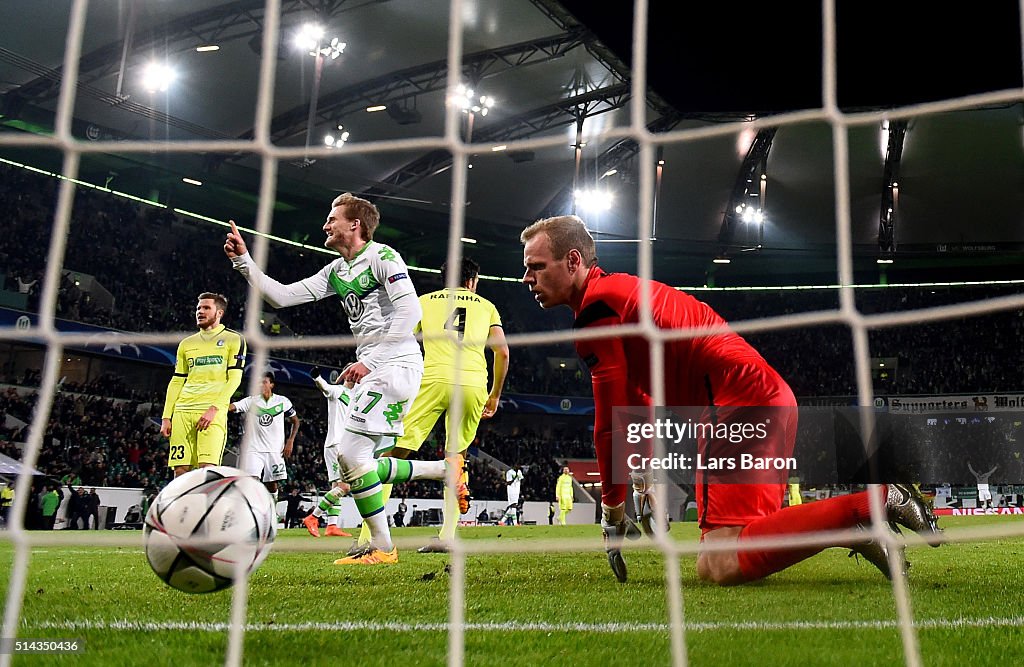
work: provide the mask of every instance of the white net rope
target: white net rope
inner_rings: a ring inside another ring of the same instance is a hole
[[[239,152],[261,156],[262,168],[255,232],[247,237],[255,262],[266,267],[278,168],[282,160],[331,157],[332,148],[278,147],[269,140],[275,78],[275,55],[280,36],[280,1],[267,0],[253,141],[80,141],[71,131],[88,0],[75,0],[71,7],[59,101],[53,136],[0,134],[0,146],[61,151],[63,165],[36,327],[0,329],[0,340],[42,342],[47,346],[39,397],[23,452],[24,471],[17,479],[9,529],[1,537],[13,543],[14,557],[4,609],[2,637],[17,637],[33,546],[71,543],[61,535],[27,532],[24,525],[33,467],[38,460],[55,394],[65,347],[97,340],[97,335],[59,332],[55,325],[58,292],[81,156],[88,153]],[[848,131],[855,126],[1000,103],[1016,103],[1024,99],[1020,90],[1004,91],[874,113],[843,113],[837,106],[835,3],[824,0],[824,107],[816,110],[785,114],[743,125],[755,129],[824,120],[831,126],[834,157],[837,277],[839,309],[733,322],[730,329],[742,334],[837,324],[847,327],[852,338],[859,406],[873,405],[868,332],[876,329],[967,317],[1024,307],[1024,294],[918,310],[877,314],[860,313],[855,301],[850,209]],[[654,134],[645,127],[647,19],[648,2],[635,1],[630,124],[604,130],[601,139],[630,138],[639,143],[639,182],[638,239],[652,238],[656,148],[738,132],[734,123]],[[448,107],[444,137],[347,144],[345,152],[366,154],[444,149],[453,155],[450,229],[447,241],[447,265],[457,266],[462,254],[469,155],[482,149],[460,138],[460,110]],[[488,540],[456,541],[450,554],[450,587],[448,621],[448,664],[461,667],[465,658],[465,602],[467,557],[476,554],[518,552],[556,553],[603,549],[597,540],[537,540],[514,543]],[[650,341],[654,405],[664,405],[663,342],[714,333],[710,330],[666,331],[657,329],[650,316],[650,292],[642,294],[642,322],[628,330],[595,329],[509,335],[511,348],[638,333]],[[685,605],[679,559],[696,554],[700,545],[659,537],[653,543],[664,557],[672,665],[687,665]],[[261,297],[250,287],[243,330],[258,368],[265,368],[271,349],[353,347],[353,339],[323,336],[290,341],[264,335],[259,322]],[[907,581],[894,560],[892,588],[906,664],[915,667],[922,662]],[[242,665],[249,582],[243,577],[234,588],[225,665]],[[462,1],[451,0],[448,47],[448,82],[459,82],[463,52]],[[949,532],[946,539],[965,542],[1024,535],[1024,523],[999,523]],[[759,549],[782,546],[829,546],[854,533],[807,534],[796,538],[744,541],[742,549]],[[884,511],[874,495],[872,510],[872,537],[888,544],[893,558],[906,540],[886,529]],[[179,333],[116,334],[118,343],[177,344]],[[638,274],[645,279],[653,277],[654,241],[637,243]],[[89,535],[90,544],[139,547],[139,535]],[[565,144],[561,136],[508,142],[509,150],[530,150]],[[315,541],[292,541],[274,548],[323,550]],[[250,374],[249,394],[258,393],[258,374]],[[11,664],[11,653],[0,653],[0,667]],[[519,252],[512,240],[508,252]]]

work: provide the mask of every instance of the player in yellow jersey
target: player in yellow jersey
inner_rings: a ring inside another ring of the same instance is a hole
[[[574,489],[572,472],[568,466],[563,466],[561,475],[556,479],[556,498],[558,502],[560,511],[559,518],[559,524],[563,526],[566,525],[566,518],[573,508],[574,500]]]
[[[178,344],[174,373],[168,385],[162,418],[161,434],[169,439],[169,464],[177,477],[197,467],[220,465],[226,440],[228,405],[233,394],[240,384],[247,350],[245,341],[241,334],[225,327],[221,322],[227,306],[227,299],[219,294],[205,292],[199,295],[196,310],[196,322],[200,330]]]
[[[416,331],[422,334],[424,353],[424,373],[419,392],[405,420],[405,431],[390,454],[392,458],[405,459],[418,450],[442,414],[446,414],[446,459],[460,474],[455,499],[445,485],[443,520],[438,539],[420,549],[422,553],[447,552],[446,543],[454,539],[459,514],[465,514],[469,508],[468,480],[464,470],[464,452],[474,439],[480,420],[490,418],[496,413],[509,364],[509,349],[505,341],[500,315],[492,302],[477,294],[479,266],[473,259],[464,258],[459,269],[459,287],[453,290],[443,289],[421,295],[422,316]],[[453,424],[450,409],[456,385],[461,389],[461,419]],[[487,347],[493,354],[491,386],[488,391]],[[370,538],[365,528],[358,541],[363,544]],[[447,266],[442,266],[442,277],[448,282]],[[390,484],[384,492],[390,495]]]

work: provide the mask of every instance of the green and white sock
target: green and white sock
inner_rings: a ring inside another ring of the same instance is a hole
[[[358,538],[358,543],[361,545],[367,544],[371,542],[373,536],[371,524],[364,522],[360,531]],[[386,507],[387,503],[390,498],[393,487],[393,484],[381,484],[381,502]]]
[[[341,490],[336,487],[334,487],[323,496],[319,502],[317,507],[313,509],[313,515],[319,518],[328,513],[332,506],[338,506],[340,509],[340,499],[343,495]]]
[[[389,551],[393,549],[383,500],[380,477],[375,469],[351,482],[352,488],[351,493],[360,514],[371,533],[373,546],[383,551]]]
[[[445,460],[431,461],[415,461],[385,457],[381,457],[377,462],[377,473],[382,483],[397,484],[420,479],[427,479],[443,481],[445,477]]]
[[[341,509],[339,505],[332,505],[327,511],[327,526],[337,526],[339,525]]]

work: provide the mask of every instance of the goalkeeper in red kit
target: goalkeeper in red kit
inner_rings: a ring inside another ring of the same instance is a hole
[[[650,306],[653,323],[661,329],[715,329],[719,331],[664,342],[665,405],[700,407],[710,418],[749,422],[759,415],[767,430],[758,437],[698,439],[698,453],[706,459],[791,457],[796,442],[797,404],[790,387],[771,366],[708,305],[667,285],[650,281]],[[718,476],[697,470],[696,495],[702,543],[716,546],[698,553],[697,571],[699,578],[727,586],[753,581],[784,569],[821,551],[823,546],[806,546],[750,550],[737,548],[745,540],[798,536],[817,531],[843,531],[870,523],[869,490],[782,509],[787,479],[752,475],[736,483],[721,483]],[[618,581],[626,581],[627,571],[621,551],[623,537],[637,537],[641,532],[625,512],[626,493],[632,487],[637,513],[648,534],[665,525],[664,513],[656,511],[650,471],[626,475],[625,449],[613,446],[613,407],[651,406],[652,385],[649,342],[642,335],[612,335],[602,338],[576,340],[577,353],[590,369],[595,403],[594,442],[602,486],[602,525],[609,562]],[[574,329],[639,324],[643,281],[634,275],[606,272],[597,265],[595,243],[582,220],[574,215],[539,220],[523,231],[525,283],[542,309],[567,304],[575,313]],[[941,536],[935,518],[913,485],[887,484],[876,487],[888,521],[921,533],[930,544],[938,545]],[[886,544],[867,538],[835,545],[853,549],[890,577]]]

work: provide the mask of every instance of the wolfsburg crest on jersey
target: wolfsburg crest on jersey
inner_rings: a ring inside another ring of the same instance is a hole
[[[413,282],[408,279],[408,269],[399,253],[386,245],[371,240],[352,261],[340,257],[325,267],[315,278],[322,280],[322,284],[308,286],[311,292],[323,298],[333,293],[339,297],[357,344],[357,357],[361,359],[369,355],[381,342],[381,335],[389,330],[395,310],[394,301],[403,298],[418,299]],[[393,349],[392,363],[422,367],[422,358],[416,338],[411,334]]]

